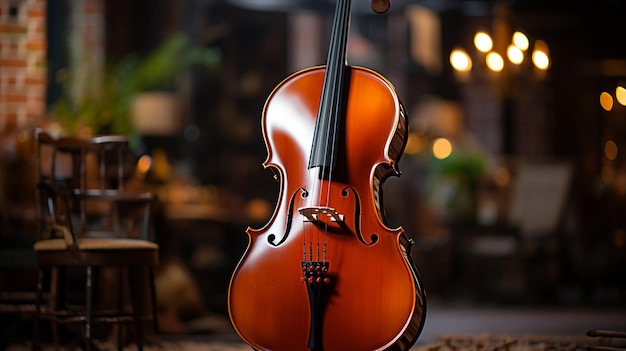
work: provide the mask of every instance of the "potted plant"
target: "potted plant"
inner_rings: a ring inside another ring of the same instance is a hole
[[[76,135],[117,134],[133,137],[138,134],[131,115],[133,102],[139,94],[158,91],[173,94],[176,90],[176,82],[182,73],[192,65],[200,64],[214,70],[219,64],[220,56],[217,49],[190,45],[188,38],[183,34],[177,34],[167,40],[147,56],[141,57],[136,54],[131,54],[120,61],[106,67],[100,89],[93,89],[97,92],[86,92],[75,98],[71,92],[72,77],[68,69],[61,70],[57,77],[61,84],[63,93],[60,99],[53,104],[52,113],[54,118],[60,125],[64,133]]]

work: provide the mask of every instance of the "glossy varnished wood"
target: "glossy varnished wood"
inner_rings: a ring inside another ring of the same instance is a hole
[[[407,252],[409,244],[402,228],[390,228],[385,225],[382,210],[382,185],[386,177],[394,174],[405,143],[407,122],[392,86],[378,74],[367,69],[351,67],[345,121],[336,172],[330,181],[319,179],[318,169],[307,168],[324,77],[324,67],[315,67],[296,73],[281,83],[268,98],[263,115],[262,125],[268,152],[265,167],[272,168],[280,175],[281,189],[275,211],[268,223],[262,229],[248,229],[249,246],[233,275],[229,292],[229,310],[232,322],[240,336],[255,349],[293,351],[306,350],[311,313],[301,266],[303,260],[312,250],[313,260],[319,260],[318,252],[325,251],[324,259],[328,262],[330,283],[324,289],[322,336],[324,350],[359,350],[408,349],[416,340],[424,323],[425,299],[421,284]],[[344,226],[328,222],[330,231],[305,221],[298,212],[298,208],[317,205],[330,206],[345,216]]]

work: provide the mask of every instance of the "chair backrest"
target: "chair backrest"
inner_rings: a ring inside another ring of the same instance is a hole
[[[115,236],[120,237],[128,235],[129,226],[134,226],[135,236],[145,239],[148,234],[151,194],[147,193],[139,194],[127,192],[125,188],[125,179],[128,172],[125,167],[128,148],[127,137],[115,135],[90,137],[55,137],[39,129],[36,133],[38,143],[36,168],[38,177],[40,232],[41,236],[58,235],[62,233],[69,240],[76,241],[77,236]],[[127,210],[123,217],[119,209],[123,207]]]
[[[514,186],[509,213],[509,222],[517,227],[522,236],[533,237],[554,234],[560,223],[567,199],[573,174],[572,166],[567,163],[528,163],[520,165]]]

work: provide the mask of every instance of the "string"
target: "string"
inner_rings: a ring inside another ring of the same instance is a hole
[[[347,38],[349,27],[349,19],[351,0],[338,0],[331,34],[329,52],[326,67],[322,97],[316,127],[316,133],[311,156],[313,160],[309,164],[309,171],[307,175],[307,188],[308,196],[305,202],[310,208],[313,203],[331,209],[331,192],[338,135],[339,121],[341,109],[341,96],[343,88],[344,73],[347,66],[346,58]],[[326,223],[329,218],[324,218],[324,227],[317,230],[316,253],[318,261],[326,261],[326,234],[328,230]],[[314,248],[312,231],[315,225],[304,223],[303,249],[304,261],[307,257],[307,236],[309,243],[308,252],[309,260],[312,261]],[[320,147],[319,140],[321,136],[325,142],[322,151]],[[322,196],[323,189],[326,193],[325,200]],[[323,151],[321,162],[318,154]],[[323,182],[326,181],[326,188],[322,189]],[[324,234],[323,248],[321,247],[322,237]],[[318,224],[320,219],[323,214],[318,214]],[[325,135],[316,135],[320,132],[325,132]],[[313,219],[307,218],[308,222]],[[313,171],[314,167],[317,172]]]
[[[331,76],[331,82],[333,85],[329,98],[332,100],[327,106],[326,114],[333,122],[327,130],[330,135],[326,137],[327,142],[325,146],[325,155],[324,159],[330,161],[322,166],[322,173],[327,181],[325,207],[330,208],[332,182],[334,169],[337,153],[338,127],[339,129],[342,98],[344,73],[346,68],[346,58],[347,38],[349,26],[349,19],[351,0],[338,0],[336,24],[333,30],[335,35],[332,43],[333,47],[331,52],[335,57],[329,57],[329,61],[327,65],[327,71]],[[323,260],[326,261],[326,237],[324,237],[324,255]],[[319,245],[320,240],[318,238],[318,257],[319,255]],[[324,169],[328,166],[328,170]],[[327,230],[323,232],[326,234]]]

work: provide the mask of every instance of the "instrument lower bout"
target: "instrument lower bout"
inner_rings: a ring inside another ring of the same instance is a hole
[[[257,236],[247,255],[246,261],[240,268],[231,287],[231,301],[240,301],[230,305],[230,312],[240,334],[250,345],[260,350],[382,350],[401,342],[403,338],[410,340],[415,336],[405,336],[406,331],[415,334],[420,328],[423,298],[414,288],[415,281],[407,262],[405,248],[399,245],[398,238],[405,240],[404,235],[383,234],[376,240],[369,243],[362,243],[353,232],[319,233],[313,224],[306,222],[299,222],[292,227],[288,238],[277,246],[268,238],[268,234]],[[315,240],[319,236],[325,236],[323,240]]]

